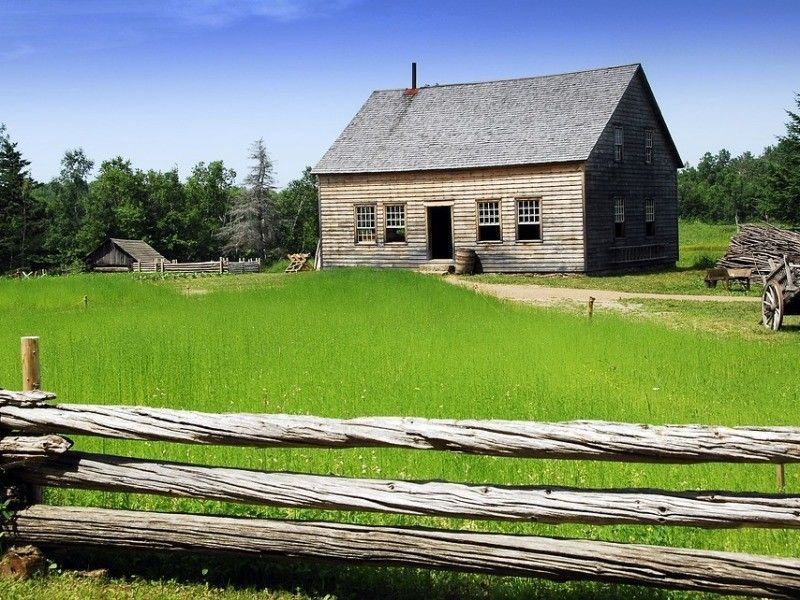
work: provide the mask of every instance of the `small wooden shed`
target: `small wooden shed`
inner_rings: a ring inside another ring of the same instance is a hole
[[[91,270],[101,272],[119,272],[130,271],[135,262],[150,263],[166,261],[167,259],[143,240],[134,240],[110,238],[88,255],[86,261]]]

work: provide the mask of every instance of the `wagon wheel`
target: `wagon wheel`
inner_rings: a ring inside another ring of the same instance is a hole
[[[762,298],[762,322],[765,327],[777,331],[781,328],[784,315],[784,301],[783,286],[778,283],[769,283],[765,286]]]

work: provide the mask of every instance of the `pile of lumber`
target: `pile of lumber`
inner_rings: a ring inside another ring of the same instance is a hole
[[[761,225],[745,224],[740,227],[738,232],[732,239],[726,254],[718,262],[718,267],[733,268],[751,268],[760,273],[765,274],[770,272],[770,260],[779,262],[783,262],[784,255],[794,262],[800,260],[800,233],[778,228],[770,225]]]

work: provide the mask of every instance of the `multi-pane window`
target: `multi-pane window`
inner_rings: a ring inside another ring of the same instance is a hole
[[[653,160],[653,130],[649,129],[645,131],[645,164],[652,164]]]
[[[385,214],[386,220],[386,242],[406,242],[405,225],[405,205],[400,205],[387,205]]]
[[[653,198],[647,198],[645,201],[645,227],[647,236],[655,236],[655,204]]]
[[[540,200],[536,199],[517,200],[517,240],[541,240],[541,209]]]
[[[614,199],[614,225],[615,237],[624,237],[625,233],[625,213],[624,198],[620,196],[616,196]]]
[[[484,201],[478,203],[478,241],[497,241],[501,240],[500,204],[499,201]]]
[[[618,126],[614,128],[614,156],[616,162],[622,162],[624,157],[624,132],[622,127]]]
[[[356,207],[356,243],[374,242],[376,235],[376,210],[374,205],[362,205]]]

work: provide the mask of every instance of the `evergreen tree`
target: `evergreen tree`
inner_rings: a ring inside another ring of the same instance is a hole
[[[277,255],[276,243],[279,227],[279,219],[274,200],[274,191],[275,187],[272,163],[267,152],[263,139],[259,139],[251,147],[250,158],[253,163],[245,179],[243,188],[234,200],[230,210],[228,222],[222,228],[220,234],[225,242],[224,250],[237,256],[254,256],[266,259]]]
[[[35,185],[28,170],[29,162],[23,158],[15,142],[11,142],[3,127],[0,131],[0,269],[11,271],[19,268],[28,269],[40,266],[42,261],[42,237],[44,226],[44,209],[33,192]]]
[[[770,158],[769,165],[769,183],[772,193],[770,205],[770,216],[777,220],[796,225],[800,223],[800,114],[787,110],[789,120],[786,124],[786,134],[779,138],[779,142]],[[795,98],[796,105],[800,113],[800,93]]]

